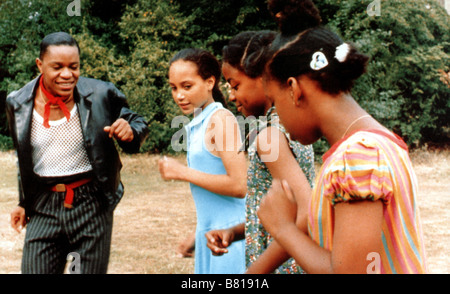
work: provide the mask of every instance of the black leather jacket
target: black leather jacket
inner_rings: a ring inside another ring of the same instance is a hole
[[[109,209],[113,210],[123,196],[124,189],[120,179],[120,172],[122,164],[114,142],[103,130],[104,126],[109,126],[119,118],[123,118],[129,122],[134,134],[133,142],[117,142],[123,151],[129,153],[137,153],[148,134],[148,126],[144,118],[129,109],[124,95],[111,83],[88,78],[80,77],[74,92],[74,96],[81,122],[81,127],[84,138],[85,147],[93,169],[94,177],[104,193]],[[6,109],[10,131],[18,157],[19,205],[24,207],[28,217],[33,214],[33,208],[40,180],[33,170],[30,139],[32,115],[34,100],[40,76],[19,90],[12,93],[7,97]]]

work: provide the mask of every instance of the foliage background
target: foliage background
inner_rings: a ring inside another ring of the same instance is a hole
[[[244,30],[277,29],[267,10],[265,0],[230,1],[183,0],[80,0],[81,16],[69,16],[66,9],[72,0],[0,0],[0,149],[11,149],[12,145],[8,133],[4,105],[7,94],[22,87],[39,74],[34,62],[39,52],[39,43],[46,34],[56,31],[66,31],[74,35],[81,46],[82,74],[86,76],[111,81],[128,97],[131,108],[145,116],[149,120],[150,136],[141,151],[151,153],[171,152],[170,139],[177,130],[170,127],[172,118],[180,114],[170,95],[167,85],[168,61],[175,52],[186,47],[201,47],[210,50],[220,59],[221,49],[232,36]],[[368,72],[357,83],[352,94],[366,110],[385,125],[403,137],[412,148],[434,143],[448,143],[450,138],[449,114],[450,110],[449,59],[450,35],[449,14],[434,0],[381,0],[380,16],[369,16],[366,9],[372,0],[315,0],[316,4],[321,12],[324,24],[339,33],[344,39],[352,42],[371,57]],[[328,147],[326,141],[319,141],[314,146],[317,154],[321,154]]]

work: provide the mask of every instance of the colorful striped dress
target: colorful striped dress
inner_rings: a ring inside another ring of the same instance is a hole
[[[416,199],[418,191],[416,177],[410,161],[406,144],[396,135],[387,131],[375,130],[357,131],[338,142],[323,156],[323,164],[317,178],[310,204],[308,227],[311,238],[319,245],[328,250],[332,250],[333,245],[334,221],[334,205],[342,202],[364,200],[375,201],[379,200],[383,201],[383,220],[381,236],[383,247],[378,257],[381,262],[378,267],[380,273],[426,273],[427,269],[422,229]]]

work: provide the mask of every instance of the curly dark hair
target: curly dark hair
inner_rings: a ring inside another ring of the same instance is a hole
[[[306,73],[312,79],[320,83],[321,89],[329,93],[334,94],[350,91],[354,84],[355,80],[365,73],[369,57],[361,53],[351,44],[347,43],[349,49],[346,53],[345,60],[338,60],[336,57],[337,48],[345,42],[336,34],[328,29],[323,27],[315,27],[306,30],[289,39],[278,39],[272,44],[270,56],[272,56],[266,67],[268,75],[282,83],[286,82],[291,77],[297,77]],[[328,65],[320,69],[315,69],[310,66],[314,55],[319,52],[326,58]]]
[[[247,31],[240,33],[231,39],[227,45],[223,48],[222,53],[223,57],[222,62],[227,63],[243,72],[249,77],[254,78],[262,76],[266,62],[265,50],[272,42],[276,36],[276,32],[264,30],[266,31]]]
[[[271,14],[279,26],[280,32],[284,35],[294,35],[306,29],[320,25],[322,21],[319,11],[312,0],[268,0],[268,9]]]

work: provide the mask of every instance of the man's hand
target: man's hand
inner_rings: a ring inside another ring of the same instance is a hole
[[[20,233],[22,229],[26,226],[26,221],[25,210],[23,207],[17,206],[11,213],[11,227],[19,233]]]
[[[134,135],[132,130],[131,127],[127,121],[121,118],[117,120],[110,126],[108,126],[104,127],[104,132],[109,133],[109,137],[112,138],[113,136],[118,140],[126,142],[130,142],[134,139]]]

